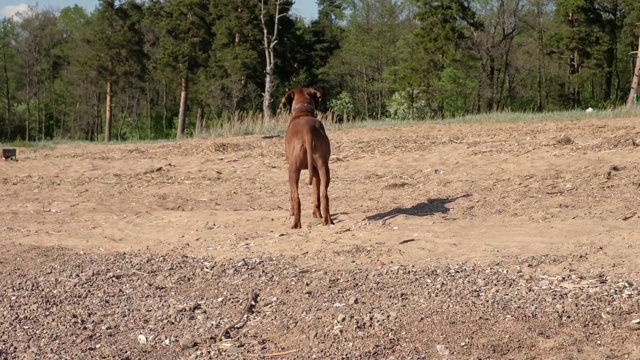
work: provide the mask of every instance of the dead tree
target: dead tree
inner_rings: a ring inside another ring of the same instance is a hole
[[[271,119],[271,111],[272,93],[275,86],[274,72],[276,58],[275,60],[274,49],[277,41],[279,19],[288,14],[284,13],[280,13],[281,0],[274,1],[276,5],[275,14],[274,27],[271,36],[269,33],[265,18],[266,13],[265,4],[269,1],[265,0],[261,0],[261,21],[264,35],[263,38],[264,43],[263,45],[266,59],[265,74],[265,87],[263,97],[263,118],[265,121]]]
[[[640,38],[639,36],[638,46],[638,50],[632,53],[636,53],[636,59],[633,77],[630,92],[626,104],[627,108],[633,107],[635,103],[635,99],[638,93],[637,89],[640,75]]]

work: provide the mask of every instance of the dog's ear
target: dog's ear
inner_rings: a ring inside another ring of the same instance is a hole
[[[284,108],[285,103],[289,108],[290,109],[292,105],[294,98],[294,91],[286,89],[287,93],[285,95],[282,99],[280,105],[281,108]]]
[[[306,93],[309,98],[313,99],[315,108],[317,109],[322,98],[322,94],[314,89],[310,88],[308,88]]]

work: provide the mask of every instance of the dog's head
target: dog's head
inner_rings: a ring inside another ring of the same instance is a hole
[[[290,108],[293,113],[297,108],[311,106],[316,110],[322,98],[322,94],[314,89],[312,88],[295,88],[287,92],[283,98],[280,106],[282,107],[286,104]]]

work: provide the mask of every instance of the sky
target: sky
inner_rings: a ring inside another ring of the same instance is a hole
[[[26,10],[29,5],[36,6],[41,9],[50,7],[57,9],[77,4],[83,7],[88,11],[93,11],[97,4],[97,0],[39,0],[0,0],[0,18],[12,15],[19,11]],[[314,19],[317,15],[317,5],[315,0],[296,0],[292,12],[296,13],[309,20]]]

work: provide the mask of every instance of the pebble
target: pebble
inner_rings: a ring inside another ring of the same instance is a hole
[[[191,336],[187,335],[180,339],[179,343],[181,347],[181,349],[185,350],[191,348],[195,346],[195,342],[193,338]]]
[[[444,345],[436,345],[436,348],[439,354],[443,356],[449,355],[449,349]]]
[[[376,321],[382,321],[386,319],[387,318],[384,314],[380,313],[374,313],[374,315],[373,316]]]

